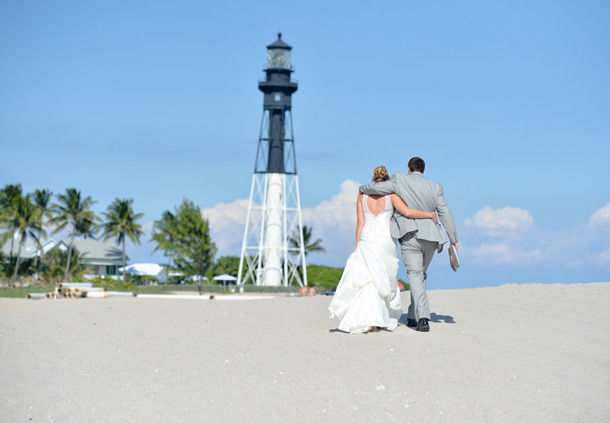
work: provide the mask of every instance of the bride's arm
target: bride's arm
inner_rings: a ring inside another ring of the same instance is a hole
[[[391,201],[394,208],[398,210],[402,215],[409,218],[418,219],[432,219],[436,223],[438,223],[437,217],[435,212],[427,212],[409,208],[397,194],[391,194]]]
[[[362,204],[362,199],[363,195],[359,194],[357,198],[357,218],[356,239],[356,245],[358,245],[360,238],[361,232],[364,225],[364,214]]]

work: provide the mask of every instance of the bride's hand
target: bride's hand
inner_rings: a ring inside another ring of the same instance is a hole
[[[438,220],[437,216],[435,212],[432,212],[431,219],[435,222],[433,223],[438,224]]]

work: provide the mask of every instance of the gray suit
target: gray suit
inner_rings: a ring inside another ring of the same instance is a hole
[[[411,302],[408,312],[408,317],[417,320],[421,318],[430,318],[429,307],[426,291],[426,272],[435,251],[441,252],[447,240],[440,226],[436,224],[430,219],[411,219],[404,216],[395,210],[391,223],[392,236],[400,240],[402,257],[406,267],[410,286]],[[455,224],[451,213],[444,197],[442,185],[425,177],[418,171],[411,174],[395,173],[389,181],[361,186],[360,192],[366,194],[373,194],[386,195],[395,193],[411,208],[429,212],[436,211],[443,226],[451,242],[457,242],[457,233]]]

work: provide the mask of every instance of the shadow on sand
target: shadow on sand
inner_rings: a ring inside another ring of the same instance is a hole
[[[431,313],[430,316],[430,321],[435,323],[439,323],[454,324],[456,323],[453,317],[449,315],[440,315],[435,313]],[[405,325],[407,324],[407,314],[404,314],[400,317],[399,322],[400,324]]]
[[[430,321],[436,323],[455,324],[456,322],[452,316],[448,315],[442,315],[434,313],[431,313],[430,317],[431,317]],[[406,327],[407,321],[407,314],[402,314],[399,320],[399,324],[405,325]],[[336,329],[329,329],[328,332],[331,333],[346,333]]]

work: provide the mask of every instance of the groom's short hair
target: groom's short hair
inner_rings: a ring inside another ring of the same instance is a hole
[[[408,165],[409,170],[412,171],[419,172],[423,173],[425,170],[425,164],[424,160],[418,157],[414,157],[409,160]]]

